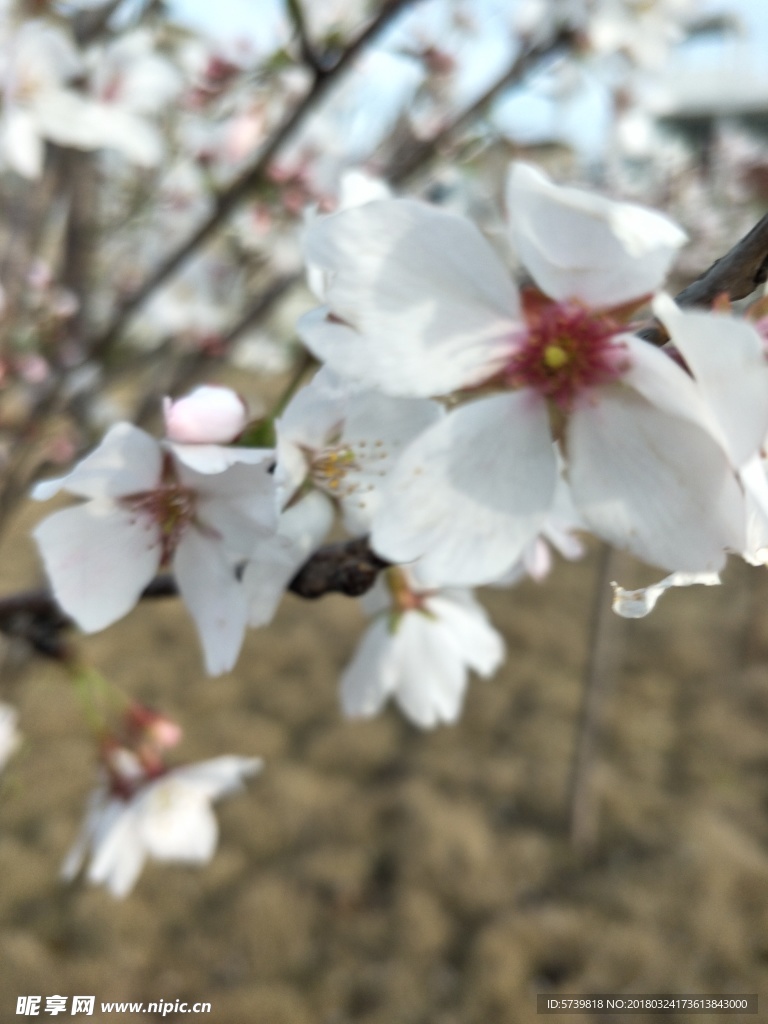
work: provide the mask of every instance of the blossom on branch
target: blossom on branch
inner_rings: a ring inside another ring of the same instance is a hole
[[[399,564],[419,559],[428,577],[469,585],[492,581],[507,572],[539,533],[553,506],[562,462],[578,514],[591,532],[655,565],[690,572],[719,570],[728,551],[743,549],[745,503],[727,445],[700,386],[673,359],[635,336],[624,325],[627,309],[639,306],[661,285],[684,234],[669,219],[643,208],[556,186],[530,165],[516,164],[509,175],[508,203],[512,241],[540,290],[519,292],[493,250],[471,223],[409,199],[373,203],[316,221],[307,232],[307,260],[325,273],[327,308],[306,315],[299,329],[309,348],[333,369],[362,385],[400,396],[451,396],[462,403],[409,444],[386,482],[372,528],[372,546],[382,556]],[[754,370],[723,341],[704,338],[706,349],[717,343],[729,388],[738,393]],[[756,451],[764,435],[761,421],[747,413],[740,442]]]
[[[454,723],[460,716],[470,668],[485,678],[491,676],[501,664],[505,653],[503,640],[490,623],[484,610],[468,590],[456,588],[427,588],[401,568],[391,568],[361,602],[374,619],[342,677],[341,696],[344,712],[351,717],[370,717],[379,712],[388,699],[393,698],[411,721],[423,728],[431,728],[441,723]]]
[[[215,852],[219,829],[211,805],[221,797],[242,789],[243,779],[256,773],[262,766],[261,759],[226,756],[165,771],[155,776],[146,773],[138,759],[128,750],[120,749],[111,758],[109,779],[92,794],[82,831],[62,866],[62,876],[67,880],[73,879],[90,853],[90,861],[85,875],[91,884],[105,885],[116,898],[124,898],[134,886],[147,858],[196,865],[207,863]]]
[[[199,445],[202,468],[193,468],[174,451],[128,423],[114,425],[98,448],[65,477],[36,485],[32,497],[44,501],[62,489],[88,501],[53,514],[38,525],[34,532],[57,601],[85,632],[99,631],[128,613],[159,569],[171,566],[181,594],[197,625],[209,674],[219,674],[232,668],[241,646],[247,619],[247,598],[236,568],[250,556],[256,537],[273,535],[277,519],[271,452],[251,449],[220,449],[211,445]]]

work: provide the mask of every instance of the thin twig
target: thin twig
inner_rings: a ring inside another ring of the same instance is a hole
[[[597,839],[599,820],[599,795],[594,784],[594,765],[598,748],[605,700],[615,673],[615,647],[612,629],[616,618],[612,613],[610,581],[615,574],[612,565],[614,551],[606,544],[602,544],[600,552],[595,584],[587,661],[584,674],[584,689],[582,707],[570,777],[569,802],[570,842],[576,852],[583,855],[593,849]]]
[[[446,122],[429,138],[422,140],[410,140],[394,153],[383,176],[394,184],[401,184],[433,158],[439,155],[441,145],[463,127],[482,114],[498,95],[511,86],[519,83],[533,68],[546,59],[555,57],[573,45],[575,37],[571,30],[561,29],[556,35],[544,42],[522,52],[505,72],[490,85],[472,104],[465,108],[454,118]]]
[[[312,70],[316,77],[324,74],[323,65],[309,37],[304,16],[301,0],[286,0],[286,5],[293,23],[299,46],[301,57],[304,63]]]
[[[258,186],[264,183],[267,170],[275,155],[303,123],[341,74],[365,48],[382,33],[403,9],[421,0],[387,0],[373,21],[347,48],[332,67],[316,74],[312,87],[300,102],[288,113],[263,147],[255,161],[238,176],[232,184],[218,193],[211,213],[193,232],[162,261],[142,284],[120,304],[113,318],[101,334],[91,340],[89,347],[94,359],[103,356],[116,340],[132,315],[224,222],[235,208]]]

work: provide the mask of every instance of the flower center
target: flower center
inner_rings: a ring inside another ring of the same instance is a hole
[[[337,448],[326,448],[313,455],[311,459],[311,475],[315,483],[335,496],[339,495],[346,476],[349,470],[358,468],[354,451],[348,447],[341,446]]]
[[[614,340],[621,327],[604,315],[598,315],[574,300],[563,303],[536,303],[526,309],[528,329],[501,374],[504,385],[515,388],[526,387],[533,388],[564,411],[570,411],[578,394],[590,388],[611,382],[620,376],[627,368],[626,346]]]
[[[154,490],[128,495],[120,499],[121,504],[158,530],[158,539],[162,549],[161,564],[168,566],[184,532],[195,516],[197,501],[196,492],[177,483],[162,484]]]
[[[373,489],[374,484],[372,478],[385,476],[390,464],[390,451],[382,440],[360,440],[326,447],[308,454],[310,466],[310,475],[314,484],[335,498],[347,498],[354,494],[360,495]]]

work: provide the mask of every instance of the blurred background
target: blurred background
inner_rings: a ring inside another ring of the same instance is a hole
[[[762,569],[730,564],[721,586],[672,591],[648,619],[627,622],[611,614],[609,580],[639,587],[657,574],[593,543],[579,561],[557,560],[547,578],[479,594],[507,645],[507,662],[492,680],[472,680],[459,724],[423,733],[390,708],[372,721],[346,721],[339,708],[338,683],[366,621],[354,600],[333,595],[312,603],[288,595],[271,626],[251,633],[234,672],[207,679],[189,617],[174,599],[145,603],[109,631],[75,640],[80,657],[126,695],[164,711],[185,730],[178,761],[198,761],[228,753],[265,758],[265,771],[217,809],[221,833],[217,854],[204,870],[150,862],[129,898],[57,878],[96,779],[96,751],[68,675],[24,619],[1,618],[1,698],[17,708],[24,743],[0,776],[0,867],[3,873],[0,1016],[11,1019],[18,995],[93,994],[99,1000],[208,1000],[215,1024],[514,1024],[536,1019],[536,993],[768,993],[768,586]],[[768,31],[759,3],[682,0],[425,0],[409,3],[155,2],[27,2],[2,5],[1,253],[0,447],[0,596],[44,584],[29,532],[45,513],[25,498],[33,480],[60,473],[122,418],[157,430],[161,398],[211,380],[237,388],[254,416],[270,414],[304,365],[293,325],[315,302],[305,283],[299,241],[307,210],[327,212],[388,187],[472,217],[514,266],[504,234],[503,187],[510,159],[529,159],[561,181],[664,209],[691,237],[677,264],[673,291],[702,273],[762,216],[768,203]],[[582,721],[586,691],[596,699],[591,726]]]

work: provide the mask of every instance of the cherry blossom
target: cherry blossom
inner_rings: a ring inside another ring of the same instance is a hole
[[[256,537],[274,534],[277,510],[270,462],[261,451],[253,452],[254,464],[244,462],[238,449],[233,464],[223,448],[220,471],[197,471],[143,431],[125,422],[112,427],[98,448],[65,477],[37,485],[32,496],[44,501],[62,489],[89,501],[50,515],[34,531],[57,601],[85,632],[98,632],[132,610],[144,588],[162,566],[172,567],[180,592],[197,626],[210,675],[231,669],[241,646],[247,618],[247,598],[236,573],[237,564],[249,556]],[[216,446],[200,445],[201,455],[209,460]]]
[[[277,442],[276,480],[285,505],[301,487],[310,484],[339,503],[348,529],[353,533],[367,532],[378,503],[383,483],[407,443],[441,418],[442,410],[437,403],[421,399],[398,399],[367,389],[355,387],[326,371],[321,371],[310,384],[297,393],[276,422]]]
[[[372,528],[373,546],[382,556],[400,564],[420,559],[428,576],[465,585],[491,581],[507,572],[542,528],[557,492],[559,449],[577,512],[591,532],[651,563],[673,570],[717,571],[728,549],[741,551],[744,541],[744,500],[724,441],[698,385],[674,360],[627,331],[615,306],[639,303],[660,286],[684,234],[665,217],[632,204],[614,202],[571,188],[559,188],[531,166],[517,163],[509,175],[508,204],[513,245],[542,292],[519,292],[490,246],[469,222],[410,200],[376,202],[327,217],[308,229],[307,259],[326,273],[327,308],[311,312],[299,326],[305,342],[333,369],[362,385],[400,396],[458,396],[463,402],[409,444],[389,477]],[[720,358],[734,392],[749,386],[744,362],[719,340]],[[741,442],[755,451],[763,438],[754,418],[745,420]]]
[[[256,773],[262,766],[261,759],[232,756],[224,756],[166,771],[155,777],[146,773],[131,751],[123,750],[113,760],[109,782],[104,783],[92,794],[81,833],[62,866],[62,876],[67,880],[73,879],[90,853],[86,877],[91,884],[105,885],[116,898],[123,898],[132,890],[147,858],[194,865],[207,864],[215,851],[219,830],[211,805],[219,798],[242,789],[243,779]]]
[[[486,613],[468,590],[455,588],[428,589],[402,569],[392,567],[361,602],[374,619],[342,677],[341,696],[344,713],[352,717],[370,717],[379,712],[388,699],[393,698],[411,721],[424,729],[456,721],[461,712],[470,668],[484,677],[492,676],[504,658],[504,641],[489,622]]]

